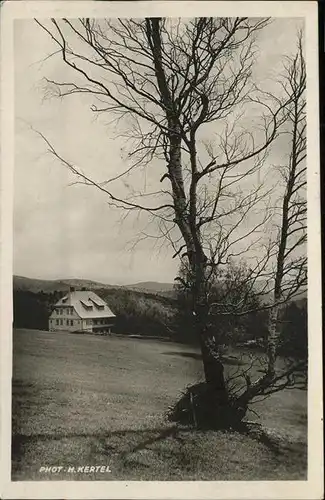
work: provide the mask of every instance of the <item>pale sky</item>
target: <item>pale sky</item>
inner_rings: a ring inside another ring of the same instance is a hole
[[[121,156],[122,140],[114,139],[112,128],[95,119],[89,108],[89,104],[75,96],[64,99],[46,99],[42,77],[64,80],[65,70],[60,57],[54,57],[42,62],[55,48],[47,35],[31,20],[18,20],[15,25],[15,111],[16,119],[15,142],[14,249],[14,274],[43,279],[74,278],[91,279],[113,284],[124,284],[146,281],[172,282],[177,272],[179,262],[171,258],[173,251],[166,243],[162,249],[154,241],[145,240],[132,249],[142,226],[133,216],[121,222],[121,213],[106,204],[105,195],[90,187],[70,184],[73,179],[66,169],[46,153],[46,147],[41,139],[31,130],[30,125],[44,134],[65,158],[72,161],[98,179],[104,180],[126,168]],[[257,74],[261,82],[274,76],[280,66],[282,57],[295,51],[297,29],[301,26],[301,20],[289,19],[277,19],[259,35],[260,54],[258,61]]]

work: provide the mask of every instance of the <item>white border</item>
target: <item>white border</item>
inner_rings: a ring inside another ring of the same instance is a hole
[[[12,1],[4,3],[1,8],[1,218],[0,304],[1,390],[1,432],[0,497],[6,499],[71,499],[124,499],[128,498],[141,499],[217,499],[314,499],[323,498],[322,397],[321,276],[319,161],[319,144],[317,3],[309,1],[257,2],[207,1],[187,2],[166,0],[145,2],[37,1]],[[122,481],[98,482],[80,481],[10,482],[11,415],[9,409],[11,404],[12,342],[11,334],[12,312],[12,215],[14,150],[13,21],[18,18],[77,17],[111,17],[178,16],[184,13],[188,16],[240,16],[305,17],[306,25],[307,94],[308,212],[308,258],[309,262],[308,315],[309,342],[308,443],[308,481],[204,482],[126,482]]]

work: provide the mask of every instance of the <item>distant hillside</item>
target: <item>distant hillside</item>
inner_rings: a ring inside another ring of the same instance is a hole
[[[19,276],[13,276],[13,288],[16,292],[16,290],[36,292],[68,291],[71,286],[79,288],[84,287],[88,289],[111,288],[112,286],[89,280],[79,279],[50,280],[45,280],[30,278]]]
[[[68,291],[70,287],[93,289],[108,289],[115,288],[127,289],[144,293],[168,295],[169,293],[173,292],[173,283],[145,282],[134,284],[122,286],[106,284],[91,280],[83,279],[70,279],[48,280],[39,279],[20,276],[13,276],[13,286],[14,290],[21,290],[35,292],[39,292]]]
[[[13,290],[18,292],[18,290],[22,291],[41,292],[39,291],[47,292],[60,291],[64,291],[69,289],[69,285],[59,281],[49,280],[45,280],[30,278],[19,276],[13,276]]]
[[[85,287],[86,289],[95,290],[104,289],[109,290],[113,289],[130,290],[147,294],[159,295],[168,298],[173,298],[174,294],[173,283],[163,283],[151,281],[122,286],[106,284],[91,280],[81,279],[46,280],[30,278],[19,276],[13,276],[13,289],[16,291],[28,291],[36,293],[42,291],[46,293],[50,293],[56,291],[67,292],[71,286],[81,289],[80,288]],[[298,303],[307,299],[307,293],[305,290],[298,293],[291,301]],[[267,296],[263,298],[266,303],[270,302],[271,296]]]
[[[166,283],[154,282],[148,281],[150,282],[142,282],[134,284],[127,285],[124,287],[133,290],[148,292],[153,293],[158,293],[172,292],[174,287],[174,283]]]
[[[57,282],[66,285],[78,288],[84,287],[88,289],[109,288],[113,287],[113,285],[106,284],[99,282],[91,280],[81,279],[66,279],[62,280],[58,280]],[[118,287],[114,285],[114,288]]]

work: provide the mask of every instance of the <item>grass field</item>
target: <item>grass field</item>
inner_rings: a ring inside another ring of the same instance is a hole
[[[15,330],[14,334],[12,480],[277,480],[306,479],[307,448],[306,444],[307,418],[306,391],[288,391],[279,393],[255,406],[261,417],[260,422],[281,437],[281,446],[274,448],[239,433],[188,430],[176,427],[165,419],[165,413],[169,405],[173,404],[187,385],[199,381],[201,377],[201,362],[195,350],[175,343],[119,337],[105,337],[25,330]],[[80,466],[109,466],[111,472],[92,471],[78,472]],[[60,472],[42,473],[39,468],[51,466],[62,467]]]

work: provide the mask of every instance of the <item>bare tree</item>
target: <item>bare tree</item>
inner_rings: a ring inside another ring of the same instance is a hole
[[[282,194],[278,197],[277,204],[273,209],[278,222],[272,221],[275,228],[255,266],[242,273],[237,270],[230,284],[238,293],[243,282],[245,286],[245,293],[241,293],[238,301],[228,302],[225,294],[218,302],[210,302],[210,315],[227,315],[239,316],[268,310],[268,323],[265,355],[250,355],[250,364],[243,369],[239,366],[227,379],[227,387],[234,406],[244,415],[251,404],[285,388],[306,388],[306,379],[307,357],[301,360],[287,358],[287,363],[277,363],[278,352],[280,345],[281,309],[301,292],[306,290],[307,282],[306,233],[307,229],[306,182],[306,71],[302,43],[302,35],[299,33],[297,52],[295,56],[286,58],[283,73],[279,82],[284,92],[286,121],[283,125],[283,133],[289,145],[285,164],[276,166],[282,177]],[[266,302],[252,305],[251,300],[255,293],[260,300],[265,295],[270,299]],[[257,367],[264,374],[254,381],[252,376]],[[262,287],[257,285],[262,279]]]
[[[145,211],[155,218],[164,235],[175,248],[175,255],[186,261],[190,271],[190,286],[193,320],[201,346],[205,376],[211,399],[211,410],[217,412],[229,402],[222,361],[216,349],[211,351],[209,325],[211,307],[208,298],[209,279],[219,266],[226,265],[230,257],[237,257],[250,249],[251,243],[238,251],[238,245],[264,227],[271,214],[266,205],[255,225],[247,229],[243,223],[258,204],[266,202],[268,193],[261,182],[245,190],[242,183],[250,177],[253,185],[271,146],[289,117],[295,113],[294,103],[296,74],[291,75],[292,90],[285,86],[281,99],[257,88],[252,75],[256,57],[256,35],[268,25],[269,19],[229,18],[197,18],[189,20],[158,18],[139,19],[97,20],[88,19],[51,21],[47,23],[35,21],[51,37],[67,68],[67,81],[46,80],[52,93],[61,97],[77,94],[90,98],[92,112],[114,118],[129,146],[128,165],[125,171],[101,183],[59,154],[49,140],[44,137],[52,154],[76,175],[79,181],[93,186],[107,194],[110,203],[129,211]],[[113,182],[145,166],[156,169],[158,179],[167,186],[148,193],[144,191],[122,198],[114,193]],[[293,228],[292,196],[297,192],[292,186],[286,197],[290,213],[281,248],[285,247],[282,260],[288,257],[287,242]],[[294,272],[280,263],[271,317],[276,316],[283,276]],[[271,332],[269,345],[270,359],[272,355],[275,335]],[[256,120],[247,125],[249,114],[255,112]],[[270,248],[264,262],[269,262]],[[260,261],[258,268],[260,274],[263,267]],[[211,136],[212,124],[216,132]],[[269,375],[273,369],[271,361]]]
[[[282,304],[286,304],[299,292],[306,289],[307,283],[307,259],[306,255],[307,221],[306,190],[306,100],[305,96],[306,84],[306,70],[302,44],[302,34],[298,38],[298,48],[295,57],[287,58],[281,83],[285,95],[288,99],[286,106],[286,116],[285,133],[288,138],[289,150],[286,164],[279,166],[284,182],[284,191],[281,199],[280,214],[280,222],[277,228],[277,236],[274,242],[274,252],[275,262],[272,272],[271,278],[273,282],[271,301],[269,305],[268,335],[267,342],[267,357],[264,363],[265,374],[254,383],[249,385],[240,397],[240,401],[245,405],[250,401],[258,396],[266,396],[288,387],[301,386],[301,380],[297,381],[295,375],[305,366],[305,361],[295,362],[284,368],[277,369],[276,362],[279,345],[279,315]]]

